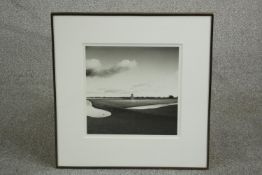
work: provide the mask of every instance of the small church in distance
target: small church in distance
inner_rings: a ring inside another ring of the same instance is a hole
[[[130,99],[134,99],[134,95],[135,94],[131,93]]]

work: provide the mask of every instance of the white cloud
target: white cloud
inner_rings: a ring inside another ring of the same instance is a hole
[[[136,60],[130,60],[132,61],[128,60],[123,60],[117,64],[118,67],[127,68],[132,68],[137,66],[137,64]]]
[[[101,62],[97,59],[90,59],[86,60],[86,68],[89,69],[100,69],[102,67]]]
[[[89,77],[109,77],[114,75],[131,69],[137,66],[137,62],[134,60],[123,60],[118,63],[117,64],[112,66],[108,68],[103,68],[102,65],[98,59],[89,59],[91,60],[87,60],[86,71],[86,76]]]

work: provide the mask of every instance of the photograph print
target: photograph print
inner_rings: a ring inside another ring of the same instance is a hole
[[[179,47],[158,47],[104,46],[85,46],[86,66],[86,96],[87,134],[117,134],[140,135],[177,135],[178,131],[178,114],[179,82]]]

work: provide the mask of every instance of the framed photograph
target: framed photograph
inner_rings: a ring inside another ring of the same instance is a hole
[[[57,167],[62,168],[115,167],[127,167],[148,168],[152,167],[171,168],[185,168],[208,169],[209,114],[210,98],[213,19],[213,14],[162,14],[76,13],[51,13],[52,27],[53,57],[56,120],[56,139]]]

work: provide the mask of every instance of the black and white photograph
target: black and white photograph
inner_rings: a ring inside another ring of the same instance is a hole
[[[147,135],[177,135],[178,122],[179,75],[179,47],[149,47],[145,46],[141,47],[125,46],[85,46],[86,66],[86,84],[87,126],[87,134],[124,134]]]

